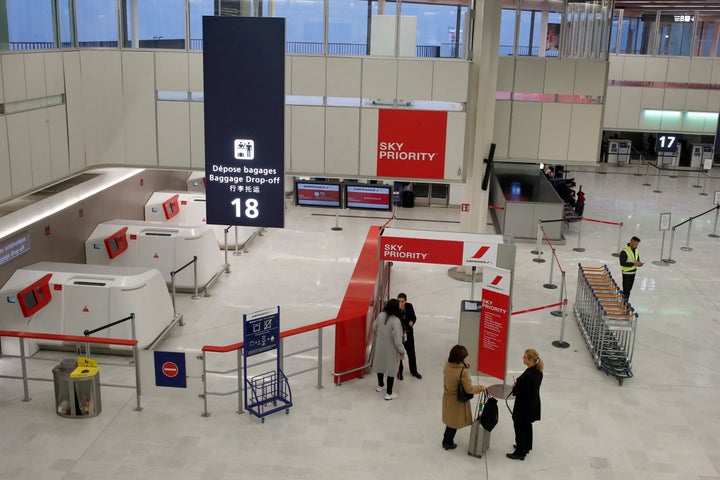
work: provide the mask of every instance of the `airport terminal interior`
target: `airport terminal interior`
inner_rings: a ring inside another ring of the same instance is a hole
[[[420,380],[409,375],[394,384],[398,398],[389,402],[376,390],[375,374],[333,385],[334,326],[323,329],[322,389],[315,371],[289,377],[293,407],[260,420],[246,412],[238,415],[237,395],[208,397],[209,416],[204,416],[199,390],[182,398],[142,395],[142,411],[136,411],[135,390],[102,386],[102,414],[92,418],[64,418],[57,415],[52,382],[30,381],[30,402],[23,402],[22,382],[11,379],[0,380],[0,479],[66,479],[167,478],[184,479],[275,478],[319,479],[416,478],[432,479],[462,476],[483,479],[707,479],[720,478],[720,358],[717,293],[718,239],[709,237],[715,227],[715,211],[694,221],[688,244],[686,227],[678,227],[671,256],[677,263],[661,266],[652,263],[668,255],[669,240],[659,230],[660,213],[672,212],[672,225],[713,208],[713,192],[720,190],[720,178],[711,174],[702,189],[694,173],[680,172],[676,178],[644,176],[644,168],[611,166],[583,167],[567,172],[587,194],[585,218],[623,224],[622,230],[613,225],[589,221],[570,224],[563,241],[555,244],[557,259],[566,275],[568,307],[562,336],[569,348],[552,346],[561,336],[562,320],[545,309],[512,315],[508,348],[507,383],[523,371],[523,350],[537,348],[546,368],[541,390],[542,420],[534,424],[534,448],[523,462],[507,458],[514,442],[512,422],[503,398],[499,400],[500,420],[491,435],[490,448],[481,459],[467,454],[469,428],[458,431],[455,451],[441,448],[442,370],[450,348],[458,341],[460,302],[471,298],[471,284],[451,278],[445,265],[396,263],[391,267],[390,294],[406,292],[418,315],[415,333]],[[157,348],[167,351],[198,351],[205,345],[229,345],[242,341],[242,315],[279,304],[282,331],[335,318],[369,226],[386,224],[390,213],[299,207],[287,202],[285,229],[268,229],[241,254],[228,256],[231,267],[209,290],[210,296],[193,299],[190,293],[179,294],[177,309],[184,314],[185,326],[176,326]],[[616,250],[633,236],[639,236],[641,266],[630,300],[639,315],[632,359],[632,377],[620,382],[596,368],[573,315],[578,266],[608,266],[615,279],[621,279]],[[518,242],[511,310],[517,312],[557,303],[560,290],[543,288],[549,281],[549,263],[534,263],[534,241]],[[390,224],[398,228],[458,231],[458,207],[417,206],[398,209]],[[40,351],[44,360],[29,361],[29,377],[49,379],[53,365],[73,352]],[[133,369],[101,368],[102,383],[132,384]],[[299,350],[314,342],[315,332],[287,339],[285,350]],[[236,365],[235,353],[212,356],[210,368],[224,370]],[[285,371],[297,371],[315,352],[285,363]],[[17,360],[2,358],[0,368],[6,374],[17,369]],[[503,383],[498,379],[475,374],[472,382],[488,385]],[[131,358],[119,356],[110,359],[127,366]],[[235,380],[234,374],[226,374],[229,388]],[[561,278],[556,265],[553,283]]]

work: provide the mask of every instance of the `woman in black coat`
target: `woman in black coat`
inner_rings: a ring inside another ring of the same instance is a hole
[[[529,349],[524,352],[523,361],[527,368],[516,380],[513,385],[512,394],[516,397],[512,415],[515,433],[515,448],[513,452],[506,455],[509,459],[523,460],[532,447],[533,438],[532,423],[540,419],[541,413],[541,405],[539,393],[540,386],[542,382],[544,365],[536,349]]]

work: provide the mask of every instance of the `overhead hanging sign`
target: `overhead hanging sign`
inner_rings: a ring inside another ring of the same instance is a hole
[[[206,204],[208,224],[272,227],[284,227],[284,188],[285,18],[230,17],[204,16],[203,21],[203,49]]]
[[[503,243],[502,235],[493,235],[397,229],[386,228],[381,235],[380,244],[380,259],[386,261],[400,261],[422,263],[475,266],[497,265],[498,245]]]

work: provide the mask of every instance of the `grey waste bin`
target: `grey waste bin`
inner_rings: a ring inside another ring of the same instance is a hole
[[[99,372],[97,368],[84,370],[84,376],[72,377],[71,375],[78,365],[75,359],[62,360],[60,364],[53,368],[53,376],[57,414],[64,417],[93,417],[98,415],[102,408],[101,401]]]

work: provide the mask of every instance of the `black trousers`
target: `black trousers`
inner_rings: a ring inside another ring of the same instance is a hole
[[[410,330],[406,332],[406,341],[403,342],[408,360],[409,364],[409,369],[411,374],[416,374],[418,373],[416,361],[416,356],[414,340],[414,332]],[[398,372],[400,374],[402,374],[404,367],[401,360]]]
[[[447,425],[444,432],[442,444],[445,445],[450,445],[454,442],[454,438],[457,431],[457,429],[452,428],[448,426]]]
[[[518,421],[514,420],[513,422],[515,433],[515,445],[516,445],[514,453],[524,456],[532,449],[533,439],[533,434],[532,423],[527,421]]]
[[[623,273],[622,277],[623,289],[623,293],[626,299],[629,299],[632,288],[634,284],[636,273],[631,274],[627,274]]]
[[[386,381],[387,385],[386,393],[388,394],[392,394],[392,391],[394,383],[394,377],[387,376],[389,377],[386,378],[387,382]],[[378,384],[379,388],[385,386],[384,379],[384,375],[381,373],[377,373]]]

